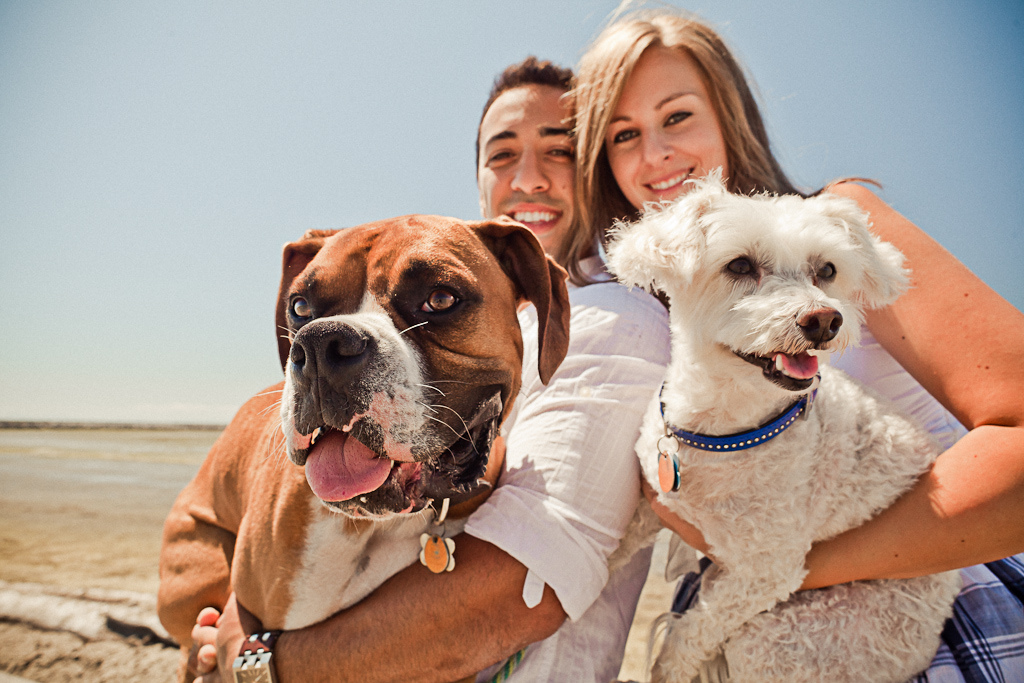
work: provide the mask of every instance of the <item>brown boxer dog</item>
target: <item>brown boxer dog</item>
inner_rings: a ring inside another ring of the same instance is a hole
[[[545,384],[567,352],[569,309],[564,270],[545,256],[538,241],[525,227],[506,218],[472,223],[434,216],[407,216],[336,231],[314,231],[285,247],[277,313],[279,350],[287,379],[246,402],[218,440],[192,482],[181,492],[166,521],[160,560],[159,617],[172,636],[188,648],[191,630],[202,607],[222,607],[231,593],[269,629],[299,629],[354,604],[419,556],[421,534],[430,529],[443,499],[454,505],[449,517],[467,514],[493,488],[501,463],[487,455],[520,387],[523,346],[516,311],[526,299],[536,305],[539,321],[539,373]],[[448,537],[462,530],[458,521],[445,522]]]

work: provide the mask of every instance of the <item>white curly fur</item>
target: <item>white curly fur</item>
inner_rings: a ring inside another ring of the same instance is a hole
[[[907,580],[857,582],[816,591],[796,592],[805,575],[804,561],[811,544],[863,523],[891,504],[932,464],[938,452],[930,437],[887,404],[837,370],[821,366],[820,387],[809,416],[764,445],[727,454],[679,448],[681,490],[659,495],[666,506],[701,530],[718,564],[703,582],[698,605],[682,615],[663,617],[668,632],[652,672],[656,681],[709,680],[726,669],[730,681],[904,681],[927,666],[939,644],[939,634],[961,584],[957,571]],[[857,342],[863,308],[890,304],[908,285],[901,252],[869,233],[867,217],[854,201],[827,194],[811,198],[731,195],[714,175],[673,204],[651,209],[636,225],[620,225],[608,250],[611,269],[626,283],[659,289],[670,297],[673,352],[663,394],[667,421],[675,427],[712,436],[752,430],[782,412],[806,389],[785,388],[737,353],[767,356],[837,351]],[[658,439],[666,433],[656,398],[649,408],[636,449],[646,477],[658,491]],[[844,321],[835,339],[811,341],[796,322],[812,311],[839,311]],[[756,266],[752,275],[736,275],[728,265],[739,257]]]

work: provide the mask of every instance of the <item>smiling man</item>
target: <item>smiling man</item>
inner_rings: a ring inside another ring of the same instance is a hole
[[[570,111],[564,96],[570,86],[572,71],[530,57],[521,63],[510,66],[497,78],[483,111],[477,137],[477,176],[482,216],[506,215],[526,225],[539,239],[546,252],[558,258],[560,247],[573,225],[574,146],[571,136]]]

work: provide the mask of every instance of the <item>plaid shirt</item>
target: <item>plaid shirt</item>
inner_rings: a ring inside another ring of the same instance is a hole
[[[961,569],[964,585],[955,602],[953,615],[946,623],[941,635],[942,643],[928,669],[912,679],[911,683],[1024,683],[1024,553],[998,561]],[[687,574],[680,582],[672,607],[673,612],[683,612],[696,602],[701,576],[711,564],[706,558],[702,558],[699,572]]]

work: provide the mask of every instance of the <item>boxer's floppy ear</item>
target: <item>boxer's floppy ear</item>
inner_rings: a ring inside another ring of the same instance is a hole
[[[308,230],[299,241],[286,244],[283,251],[282,276],[276,303],[275,321],[276,336],[282,369],[286,366],[290,351],[291,342],[288,333],[286,310],[287,310],[287,294],[293,280],[301,273],[322,247],[326,238],[338,232],[337,230]]]
[[[568,348],[570,308],[566,283],[567,274],[563,268],[546,256],[537,238],[523,225],[505,217],[470,224],[491,248],[523,297],[535,305],[538,316],[539,349],[538,368],[541,381],[546,384],[564,358]]]

